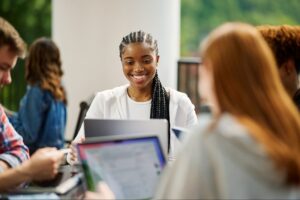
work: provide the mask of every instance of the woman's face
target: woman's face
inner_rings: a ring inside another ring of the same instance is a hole
[[[123,53],[121,58],[123,69],[123,73],[130,83],[130,87],[134,89],[142,90],[147,89],[151,89],[152,85],[152,81],[155,75],[158,62],[159,58],[156,54],[147,43],[131,43],[125,47],[124,53]]]

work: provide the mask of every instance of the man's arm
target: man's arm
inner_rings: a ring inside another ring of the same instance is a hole
[[[28,159],[29,159],[29,154],[28,149],[23,142],[22,138],[14,129],[10,123],[2,107],[0,105],[0,166],[2,170],[2,171],[6,169],[7,165],[9,167],[15,167],[17,166],[22,162]]]
[[[31,176],[30,175],[27,171],[29,169],[26,169],[28,164],[25,164],[24,162],[24,164],[15,168],[7,168],[4,172],[0,173],[0,193],[3,192],[7,191],[10,189],[12,189],[24,182],[30,181],[31,180]]]
[[[8,169],[9,168],[11,167],[5,162],[0,160],[0,173]]]
[[[28,159],[20,165],[15,168],[10,168],[0,174],[0,193],[3,192],[14,189],[19,185],[25,182],[32,181],[30,180],[41,181],[46,180],[53,179],[58,172],[58,169],[63,157],[63,151],[58,151],[54,148],[43,148],[36,151],[29,161]]]

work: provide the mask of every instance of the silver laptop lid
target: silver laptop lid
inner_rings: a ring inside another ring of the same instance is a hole
[[[167,155],[168,151],[168,121],[165,119],[160,119],[138,120],[116,119],[85,119],[84,122],[85,137],[87,138],[107,136],[118,135],[132,135],[141,134],[145,136],[149,135],[157,135],[160,141],[164,154]]]

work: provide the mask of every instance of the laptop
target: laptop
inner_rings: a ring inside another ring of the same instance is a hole
[[[87,138],[107,136],[116,135],[127,135],[136,134],[151,135],[153,134],[158,135],[165,155],[167,155],[168,151],[168,121],[165,119],[158,119],[140,120],[118,119],[85,119],[84,122],[85,137]]]
[[[112,191],[117,199],[151,199],[154,195],[161,174],[166,162],[165,156],[162,149],[157,135],[140,135],[117,135],[108,137],[92,138],[88,139],[85,143],[77,144],[79,158],[84,174],[88,190],[95,191],[99,181],[105,181]]]
[[[65,194],[74,188],[81,184],[81,182],[83,178],[83,174],[81,173],[73,173],[73,171],[72,167],[66,165],[64,166],[60,166],[58,173],[54,179],[53,180],[38,182],[31,182],[26,186],[22,188],[18,188],[17,190],[13,191],[16,194],[28,194],[47,193],[55,193],[59,195],[61,195]]]

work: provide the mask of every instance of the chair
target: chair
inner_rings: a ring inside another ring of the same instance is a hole
[[[66,145],[67,144],[70,144],[76,137],[84,120],[85,117],[90,105],[93,100],[95,95],[94,94],[92,95],[88,98],[89,99],[85,101],[81,101],[79,105],[80,107],[80,109],[76,124],[74,134],[73,132],[73,136],[71,140],[65,140]]]

